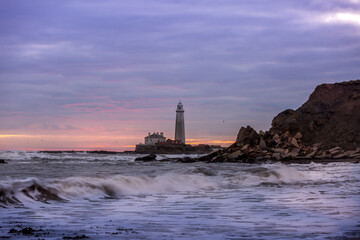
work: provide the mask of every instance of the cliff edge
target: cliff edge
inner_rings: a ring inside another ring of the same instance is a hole
[[[353,81],[331,84],[324,84],[317,86],[315,90],[310,96],[307,102],[295,111],[290,109],[283,111],[274,118],[272,122],[272,126],[269,131],[272,133],[280,135],[288,131],[292,134],[298,132],[302,132],[302,145],[312,145],[318,143],[324,148],[340,147],[347,150],[354,149],[360,145],[360,79]]]
[[[317,86],[315,90],[304,104],[296,110],[289,109],[280,113],[273,119],[271,128],[265,132],[260,131],[259,133],[249,126],[240,129],[235,143],[228,148],[220,151],[214,152],[206,156],[199,158],[200,161],[221,162],[258,162],[272,160],[288,162],[308,162],[317,159],[321,162],[326,161],[338,161],[342,159],[354,159],[356,163],[360,158],[360,79],[351,81],[332,84],[324,84]]]

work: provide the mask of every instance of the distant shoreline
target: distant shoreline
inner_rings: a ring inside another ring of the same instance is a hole
[[[135,151],[116,151],[98,150],[94,150],[86,151],[88,150],[83,151],[79,150],[42,150],[40,151],[36,151],[34,152],[47,153],[85,153],[83,152],[88,153],[105,154],[135,154]]]

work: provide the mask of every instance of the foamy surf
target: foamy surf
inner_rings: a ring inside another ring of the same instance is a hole
[[[41,180],[34,178],[19,180],[4,181],[0,182],[0,202],[2,206],[9,205],[15,205],[27,203],[34,201],[38,201],[46,203],[53,201],[69,201],[73,199],[96,199],[106,197],[118,198],[123,196],[134,195],[146,195],[166,193],[168,194],[183,191],[189,191],[208,190],[215,189],[220,187],[218,183],[212,179],[197,175],[185,175],[173,173],[154,177],[144,176],[131,176],[117,175],[109,177],[74,177],[49,181]]]
[[[272,184],[293,184],[298,182],[307,180],[305,174],[301,173],[295,169],[284,165],[270,165],[266,166],[245,168],[241,171],[224,175],[220,174],[214,169],[207,167],[201,167],[197,166],[177,172],[169,172],[164,174],[153,176],[142,175],[140,176],[118,175],[98,177],[71,177],[62,179],[42,180],[35,178],[30,178],[19,180],[4,180],[0,182],[0,202],[2,207],[7,206],[31,203],[37,201],[45,203],[70,201],[73,199],[83,199],[118,198],[131,195],[139,195],[143,196],[155,194],[170,194],[178,192],[185,192],[208,191],[220,189],[229,189],[260,185],[265,183]]]
[[[0,217],[1,221],[0,238],[21,239],[60,239],[66,236],[81,237],[85,235],[91,239],[181,239],[326,239],[360,236],[360,193],[360,165],[347,163],[287,165],[281,164],[265,164],[259,165],[228,163],[184,163],[156,161],[143,163],[132,160],[140,155],[121,155],[115,156],[88,153],[39,155],[25,152],[10,156],[5,160],[9,163],[0,165]],[[34,235],[25,235],[30,232]]]
[[[84,162],[93,161],[106,161],[110,162],[123,161],[127,161],[134,162],[137,157],[147,156],[147,154],[118,153],[107,153],[83,152],[79,151],[71,152],[49,152],[27,151],[22,151],[4,151],[0,152],[0,159],[3,159],[7,161],[19,161],[23,163],[32,163],[28,161],[47,161],[49,160],[64,161],[64,163],[72,163],[75,161],[86,161]],[[193,158],[197,158],[205,154],[159,154],[156,156],[156,160],[161,160],[175,158],[173,159],[188,157]]]

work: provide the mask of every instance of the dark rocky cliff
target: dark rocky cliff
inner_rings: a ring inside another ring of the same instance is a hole
[[[254,129],[249,126],[241,128],[237,136],[236,142],[228,148],[199,158],[200,161],[221,162],[236,162],[257,163],[272,160],[287,162],[308,163],[312,161],[324,162],[337,161],[342,161],[345,159],[352,159],[353,162],[359,162],[360,156],[360,80],[331,84],[324,84],[317,86],[315,90],[301,107],[296,110],[289,109],[282,112],[275,117],[272,122],[272,126],[269,131],[257,133]]]
[[[288,131],[292,134],[297,132],[301,132],[303,136],[302,141],[302,145],[311,145],[319,142],[325,148],[329,148],[337,146],[347,149],[354,149],[360,145],[360,80],[330,84],[324,84],[317,86],[315,90],[310,96],[308,100],[301,107],[296,110],[286,110],[277,115],[272,122],[270,133],[276,133],[280,135]]]

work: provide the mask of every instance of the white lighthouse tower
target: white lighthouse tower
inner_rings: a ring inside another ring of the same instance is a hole
[[[185,133],[184,116],[184,111],[183,106],[181,102],[180,100],[177,106],[176,115],[175,132],[175,140],[180,140],[184,145],[185,143]]]

